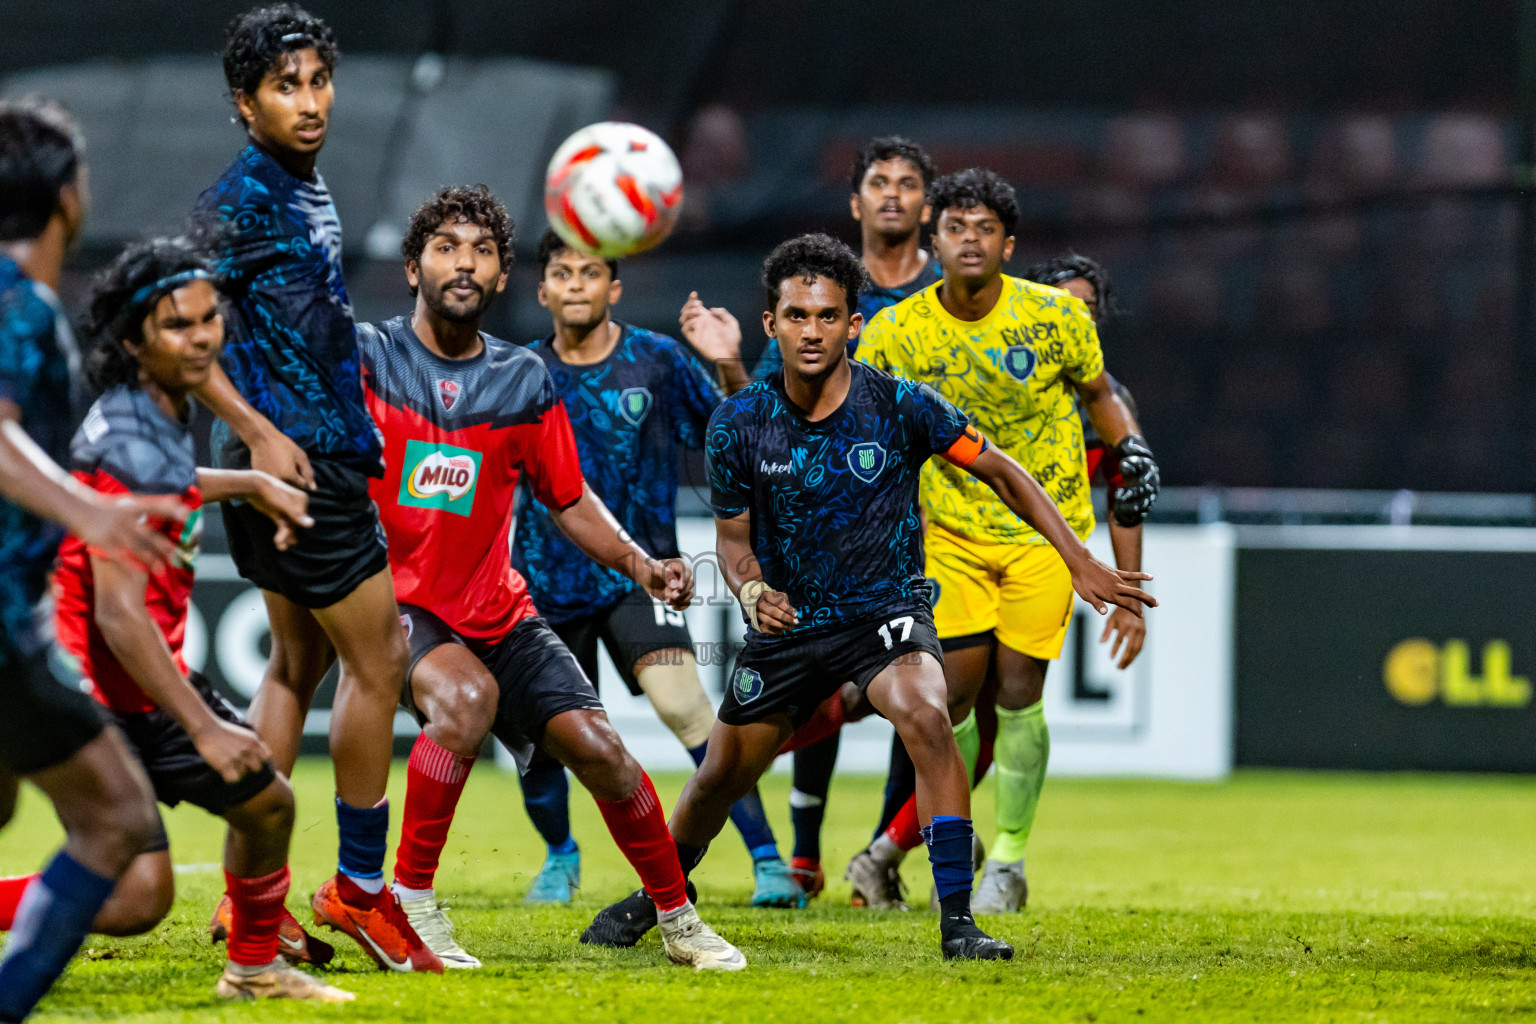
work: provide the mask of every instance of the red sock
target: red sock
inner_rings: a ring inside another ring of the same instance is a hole
[[[27,887],[37,875],[28,875],[0,878],[0,931],[9,931],[12,927],[18,905]]]
[[[400,844],[397,850],[394,877],[399,884],[407,888],[420,890],[431,889],[456,808],[475,759],[456,754],[436,744],[424,733],[418,736],[409,758],[407,791],[403,814]]]
[[[845,722],[845,710],[840,692],[836,692],[821,703],[808,721],[793,733],[780,749],[780,755],[797,750],[815,743],[839,731]]]
[[[903,850],[911,850],[921,845],[922,841],[914,795],[900,809],[887,827],[886,835]]]
[[[227,954],[230,961],[243,966],[262,966],[272,962],[278,957],[278,940],[285,899],[290,887],[290,871],[286,865],[279,870],[257,878],[239,878],[225,870],[226,891],[231,900],[231,923],[227,943]]]
[[[630,797],[621,801],[595,801],[616,843],[634,868],[660,912],[675,910],[687,901],[685,878],[677,857],[676,846],[670,834],[652,780],[643,772],[641,783]]]

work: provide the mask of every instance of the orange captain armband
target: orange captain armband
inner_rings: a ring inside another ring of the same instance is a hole
[[[959,468],[969,468],[988,446],[986,438],[973,426],[968,425],[962,434],[941,456]]]

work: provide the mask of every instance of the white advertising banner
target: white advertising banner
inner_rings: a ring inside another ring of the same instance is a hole
[[[1232,612],[1234,597],[1233,530],[1221,526],[1147,527],[1144,558],[1161,606],[1150,612],[1147,644],[1140,658],[1125,672],[1115,668],[1099,640],[1104,620],[1080,602],[1061,659],[1049,669],[1045,701],[1052,737],[1051,773],[1063,775],[1145,775],[1198,779],[1222,777],[1230,768],[1232,756]],[[228,558],[214,555],[199,561],[197,596],[187,634],[187,658],[240,704],[253,696],[266,664],[267,626],[260,594],[237,577]],[[680,548],[696,567],[696,600],[686,613],[705,690],[718,703],[733,649],[743,632],[739,608],[720,578],[714,559],[713,520],[686,517],[678,522]],[[630,695],[605,655],[601,658],[600,693],[615,725],[641,763],[656,770],[691,768],[689,756],[643,698]],[[891,727],[875,717],[844,728],[838,769],[848,772],[884,773],[888,762]],[[329,684],[325,685],[306,723],[306,734],[323,738],[329,725]],[[1101,558],[1109,559],[1107,531],[1102,526],[1090,542]],[[403,712],[396,717],[396,735],[414,736],[416,723]],[[781,757],[777,770],[788,770],[789,759]]]
[[[1099,642],[1104,619],[1080,601],[1061,658],[1049,671],[1045,701],[1052,739],[1051,773],[1061,775],[1135,775],[1203,779],[1222,777],[1231,768],[1233,536],[1229,526],[1146,527],[1144,562],[1156,579],[1150,586],[1162,605],[1149,613],[1147,645],[1130,669],[1119,671]],[[728,653],[724,640],[741,638],[741,618],[712,561],[714,538],[712,521],[696,518],[679,520],[680,549],[696,562],[698,599],[687,614],[707,691],[718,704]],[[638,759],[650,768],[687,768],[691,763],[673,736],[662,726],[644,699],[630,696],[607,659],[602,660],[601,692],[611,717]],[[883,773],[888,763],[891,728],[883,719],[871,718],[844,728],[839,755],[839,771]],[[1110,560],[1107,530],[1101,527],[1089,542],[1099,557]],[[777,770],[788,770],[789,759],[781,757]]]

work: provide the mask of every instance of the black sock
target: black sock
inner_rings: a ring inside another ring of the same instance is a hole
[[[874,838],[878,838],[886,829],[897,814],[916,790],[915,766],[899,736],[893,736],[888,775],[879,825],[875,831]]]
[[[678,857],[685,879],[701,861],[707,851],[708,846],[696,847],[685,844],[674,839]]]
[[[793,780],[790,801],[790,813],[794,831],[793,857],[820,861],[820,839],[826,805],[839,747],[839,734],[834,734],[793,753]]]
[[[940,900],[940,916],[941,930],[946,930],[954,925],[975,924],[970,909],[971,889],[962,889],[951,893]]]

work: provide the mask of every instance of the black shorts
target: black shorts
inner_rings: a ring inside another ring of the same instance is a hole
[[[423,727],[428,721],[413,699],[411,679],[420,660],[437,647],[451,643],[464,646],[477,656],[498,684],[498,706],[493,731],[524,771],[542,741],[545,728],[554,717],[572,710],[603,709],[596,690],[569,650],[544,620],[536,616],[519,622],[502,640],[489,645],[464,639],[435,614],[404,603],[400,608],[410,648],[410,665],[400,703]]]
[[[269,518],[244,502],[223,502],[223,513],[230,553],[241,576],[263,590],[274,592],[302,607],[313,609],[328,608],[351,594],[360,584],[388,567],[387,544],[376,507],[369,494],[369,476],[340,463],[312,458],[316,488],[309,496],[308,512],[315,524],[298,532],[298,542],[287,551],[278,551],[273,544],[275,526]]]
[[[190,736],[167,711],[156,709],[148,712],[114,713],[116,722],[148,775],[158,801],[172,808],[184,801],[219,816],[261,794],[275,779],[276,773],[271,762],[230,784],[202,758]],[[216,693],[207,679],[193,671],[188,680],[207,706],[219,718],[234,725],[246,725],[243,717],[228,701]],[[143,852],[157,852],[169,848],[162,826],[159,834]]]
[[[692,639],[683,613],[667,606],[637,587],[609,608],[597,614],[552,626],[556,634],[563,640],[594,685],[599,681],[597,642],[602,641],[631,694],[637,696],[643,695],[632,667],[640,658],[660,650],[679,649],[693,651]]]
[[[108,718],[103,708],[80,688],[78,676],[69,671],[54,645],[45,644],[26,654],[8,645],[0,648],[0,696],[4,709],[0,716],[0,760],[13,775],[28,776],[63,763],[100,735]]]
[[[750,640],[739,655],[717,717],[726,725],[745,725],[779,714],[787,714],[796,728],[809,719],[824,699],[850,681],[863,692],[877,675],[900,657],[929,653],[942,665],[943,655],[928,605],[902,610],[802,640],[791,637],[766,643]]]

